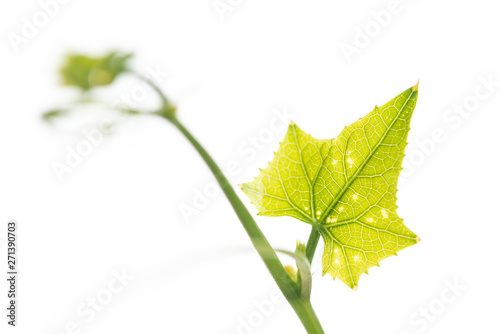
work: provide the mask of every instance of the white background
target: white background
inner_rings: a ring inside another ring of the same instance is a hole
[[[2,1],[0,8],[1,36],[0,80],[1,88],[1,233],[10,218],[20,223],[20,283],[18,328],[10,328],[2,311],[1,333],[305,333],[291,308],[284,302],[262,316],[254,302],[267,304],[276,287],[224,197],[220,193],[186,223],[178,207],[192,204],[194,194],[212,180],[202,160],[174,128],[159,119],[145,117],[125,120],[60,183],[50,164],[64,161],[68,146],[75,148],[85,138],[81,131],[95,128],[104,115],[102,109],[79,112],[51,127],[41,121],[42,112],[72,101],[75,91],[58,86],[57,69],[64,53],[71,50],[97,54],[116,49],[135,52],[134,67],[140,72],[155,66],[169,73],[161,86],[179,106],[179,117],[222,166],[234,159],[243,167],[231,180],[234,185],[251,180],[268,162],[286,130],[283,126],[251,157],[237,149],[273,122],[273,109],[287,110],[302,129],[318,138],[333,138],[347,125],[421,80],[419,100],[413,117],[406,162],[414,162],[399,185],[399,214],[424,241],[387,260],[361,278],[358,293],[315,268],[312,302],[327,333],[492,333],[498,330],[500,288],[498,284],[499,187],[498,126],[500,119],[500,86],[482,101],[474,98],[475,91],[488,92],[481,84],[481,77],[500,82],[499,9],[495,1],[457,1],[403,0],[387,26],[372,31],[369,43],[348,61],[340,49],[343,42],[353,45],[357,29],[376,28],[371,11],[388,10],[390,1],[233,1],[232,10],[220,17],[210,0],[200,1],[69,1],[16,53],[7,37],[9,33],[21,34],[24,16],[30,20],[41,8],[36,0]],[[293,218],[256,218],[274,247],[293,250],[296,239],[307,239],[309,228]],[[125,270],[134,279],[90,320],[77,311],[90,298],[111,296],[106,291],[115,271]],[[123,77],[114,89],[101,92],[110,101],[130,92],[138,82]],[[467,118],[446,110],[471,102]],[[444,134],[446,140],[430,145],[429,140],[436,129]],[[448,280],[464,287],[457,296],[447,290]],[[2,310],[7,302],[4,278],[0,291]],[[151,94],[141,107],[153,106],[157,101]],[[252,213],[256,211],[242,193],[238,192]],[[430,319],[418,315],[431,307]],[[254,326],[240,328],[249,317]],[[321,241],[315,257],[321,257]]]

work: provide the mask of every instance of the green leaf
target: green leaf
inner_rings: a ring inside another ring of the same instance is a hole
[[[85,91],[95,87],[109,85],[115,80],[117,76],[128,71],[127,63],[132,54],[121,54],[116,52],[112,52],[102,57],[93,57],[77,54],[68,54],[65,61],[60,71],[63,85],[75,86]]]
[[[55,119],[60,117],[68,113],[68,110],[66,109],[54,109],[49,111],[48,111],[43,114],[42,117],[46,122],[51,122]]]
[[[377,107],[367,115],[346,127],[336,139],[318,140],[305,133],[292,122],[284,139],[269,166],[260,172],[254,181],[241,186],[258,210],[260,216],[290,216],[317,227],[324,241],[323,272],[340,279],[351,288],[356,289],[360,276],[382,260],[419,241],[418,237],[403,224],[403,220],[398,215],[396,202],[397,182],[401,169],[411,117],[418,97],[418,83],[381,107]]]

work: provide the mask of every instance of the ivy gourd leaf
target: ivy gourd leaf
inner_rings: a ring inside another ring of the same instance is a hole
[[[360,276],[381,261],[402,249],[417,243],[420,239],[403,224],[403,220],[398,215],[396,202],[397,182],[401,169],[411,117],[418,97],[418,83],[381,107],[376,107],[369,114],[346,127],[336,139],[318,140],[305,133],[292,122],[272,161],[252,182],[240,185],[256,207],[260,216],[290,216],[317,227],[324,241],[323,274],[331,274],[334,279],[338,278],[353,289],[357,289]]]

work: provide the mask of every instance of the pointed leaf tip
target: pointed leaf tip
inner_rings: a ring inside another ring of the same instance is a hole
[[[421,241],[421,237],[420,239],[417,235],[416,239],[416,243],[422,242]]]
[[[354,286],[353,286],[352,290],[356,292],[358,291],[358,286],[356,285]]]
[[[412,91],[418,91],[419,85],[419,81],[421,80],[418,80],[416,84],[412,87]]]
[[[238,184],[239,188],[242,189],[243,189],[244,185],[242,184]]]
[[[290,126],[294,126],[296,124],[292,119],[289,124]]]

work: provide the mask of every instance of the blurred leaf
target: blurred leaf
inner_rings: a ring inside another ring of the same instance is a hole
[[[111,52],[103,57],[98,58],[77,54],[68,54],[60,71],[63,84],[69,86],[75,86],[84,91],[90,90],[92,88],[100,86],[105,86],[111,84],[119,75],[128,71],[127,61],[131,58],[132,54],[123,54],[115,52]]]
[[[50,122],[54,120],[56,118],[60,116],[64,115],[68,113],[68,110],[66,109],[55,109],[44,113],[42,116],[42,117],[45,121]]]

